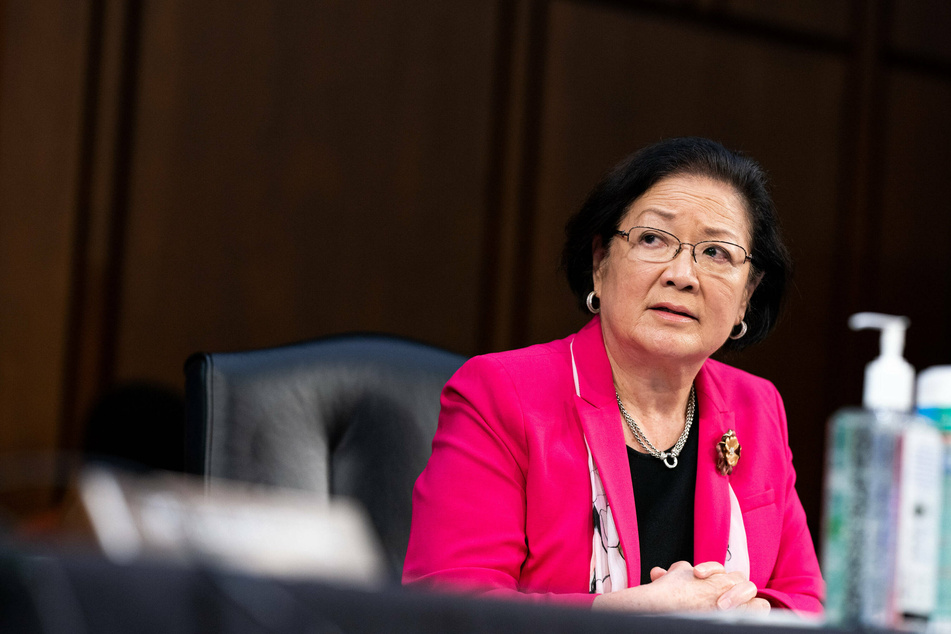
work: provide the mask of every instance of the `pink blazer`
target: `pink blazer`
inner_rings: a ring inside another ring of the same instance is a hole
[[[637,522],[629,464],[599,318],[594,319],[575,335],[547,344],[470,359],[446,385],[432,456],[414,488],[412,529],[403,575],[403,582],[495,594],[590,604],[589,582],[592,551],[592,489],[587,467],[586,438],[617,523],[631,586],[639,582],[640,570]],[[772,383],[709,359],[697,376],[699,452],[696,483],[694,563],[725,560],[730,524],[730,484],[738,499],[747,536],[751,579],[772,605],[820,613],[824,587],[802,506],[797,495],[784,406]],[[731,476],[721,476],[715,467],[716,444],[728,429],[734,429],[742,446],[741,458]]]

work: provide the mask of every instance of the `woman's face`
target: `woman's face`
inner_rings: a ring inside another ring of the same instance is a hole
[[[742,264],[726,274],[710,272],[698,266],[688,245],[670,262],[650,263],[634,259],[629,242],[623,236],[616,236],[606,245],[594,244],[594,289],[600,300],[602,328],[611,355],[650,356],[687,362],[702,361],[722,346],[735,326],[743,319],[750,298],[758,280],[750,281],[750,263]],[[737,244],[751,252],[751,232],[744,199],[730,185],[702,176],[683,175],[669,177],[657,183],[633,202],[619,224],[622,232],[639,225],[667,231],[688,244],[708,240],[720,240]]]

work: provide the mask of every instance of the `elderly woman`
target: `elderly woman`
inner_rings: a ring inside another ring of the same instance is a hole
[[[404,571],[404,582],[487,594],[590,604],[595,607],[654,612],[727,609],[821,611],[823,584],[795,482],[783,402],[772,383],[710,359],[719,348],[737,349],[763,339],[775,325],[790,266],[763,171],[754,161],[704,138],[667,139],[631,155],[607,176],[568,224],[562,264],[580,305],[596,316],[576,334],[557,342],[470,359],[446,385],[431,458],[414,490],[412,531]]]

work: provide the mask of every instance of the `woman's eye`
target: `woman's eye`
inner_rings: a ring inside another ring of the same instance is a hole
[[[709,244],[704,246],[702,253],[704,257],[705,257],[716,262],[720,262],[727,263],[732,262],[731,254],[724,246]]]
[[[664,247],[667,243],[660,235],[652,233],[643,233],[639,240],[639,244],[649,247]]]

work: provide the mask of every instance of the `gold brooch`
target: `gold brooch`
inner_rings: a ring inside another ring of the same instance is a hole
[[[733,430],[728,430],[717,444],[717,469],[721,475],[730,475],[740,459],[741,447]]]

